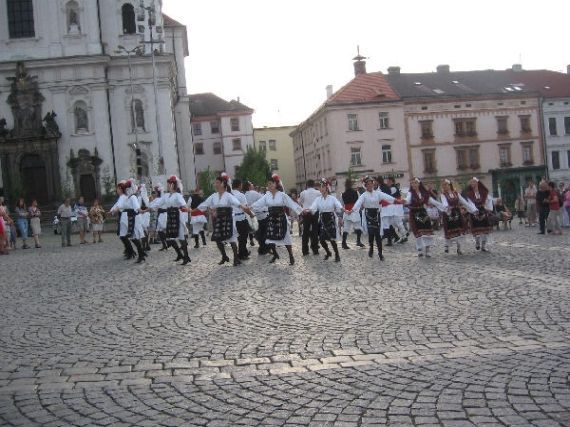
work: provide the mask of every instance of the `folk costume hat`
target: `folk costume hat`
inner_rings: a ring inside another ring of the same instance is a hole
[[[231,179],[229,175],[225,172],[222,172],[216,179],[220,181],[224,186],[227,192],[231,192]]]
[[[330,194],[331,190],[332,185],[331,181],[326,178],[321,178],[319,181],[321,187],[325,187]]]
[[[183,190],[183,186],[181,180],[175,175],[171,175],[167,180],[167,184],[174,184],[176,188],[174,189],[177,191],[182,192]]]

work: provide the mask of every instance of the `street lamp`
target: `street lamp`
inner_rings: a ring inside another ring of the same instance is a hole
[[[154,40],[153,35],[153,27],[156,26],[156,11],[153,3],[149,6],[144,6],[144,0],[140,0],[138,14],[139,20],[144,20],[145,10],[148,14],[148,18],[147,22],[150,33],[150,40],[148,41],[143,40],[143,44],[150,44],[152,61],[153,84],[155,103],[155,116],[157,133],[158,153],[159,157],[158,174],[161,175],[165,173],[164,168],[164,163],[162,141],[160,122],[158,96],[156,74],[155,54],[154,45],[157,44],[164,44],[164,40]]]
[[[131,92],[131,103],[130,101],[131,118],[135,135],[135,142],[133,147],[137,156],[137,165],[139,160],[138,157],[139,144],[138,133],[138,127],[135,108],[134,97],[134,86],[132,76],[131,54],[136,53],[134,54],[140,55],[140,46],[137,46],[131,49],[130,50],[119,44],[117,47],[118,48],[115,52],[119,54],[124,53],[127,55],[129,72],[129,77]],[[139,179],[142,171],[137,167],[137,173]]]

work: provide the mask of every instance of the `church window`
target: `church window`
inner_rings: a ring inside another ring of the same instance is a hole
[[[26,38],[35,37],[33,9],[33,4],[32,0],[7,0],[7,9],[8,19],[9,35],[11,39],[20,38]]]
[[[135,34],[136,30],[135,13],[133,5],[126,2],[122,7],[122,16],[123,30],[123,34]]]
[[[134,99],[133,110],[131,121],[133,130],[135,130],[135,122],[136,124],[136,130],[145,130],[144,110],[142,101],[138,99]]]

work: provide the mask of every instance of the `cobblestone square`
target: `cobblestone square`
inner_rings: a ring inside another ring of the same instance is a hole
[[[479,253],[467,238],[463,257],[444,253],[440,234],[432,259],[417,259],[413,241],[385,249],[385,263],[352,245],[338,263],[315,256],[301,257],[299,237],[293,237],[297,264],[291,269],[284,255],[275,265],[256,255],[237,268],[217,265],[219,256],[214,244],[191,250],[192,263],[185,267],[173,263],[173,251],[158,252],[155,245],[146,263],[139,265],[121,259],[121,246],[116,236],[106,233],[104,243],[61,248],[57,236],[46,236],[43,249],[18,250],[0,258],[0,324],[0,425],[203,426],[367,426],[380,425],[505,426],[570,426],[570,238],[567,228],[563,236],[536,236],[537,229],[514,226],[512,231],[494,232],[491,253]]]

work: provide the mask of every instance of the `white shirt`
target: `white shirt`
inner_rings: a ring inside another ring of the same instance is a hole
[[[312,213],[319,212],[323,213],[324,212],[337,212],[342,213],[344,210],[340,202],[335,196],[331,195],[324,197],[321,195],[315,200],[310,208]]]
[[[320,191],[314,188],[308,188],[300,193],[299,202],[300,206],[304,207],[302,208],[310,209],[312,205],[317,198],[321,196],[321,195]]]
[[[300,214],[303,209],[296,203],[286,194],[282,192],[276,192],[274,196],[269,190],[266,194],[261,197],[258,201],[253,204],[252,209],[259,209],[263,207],[278,207],[280,206],[289,208],[298,214]]]
[[[362,208],[366,208],[381,209],[381,201],[383,200],[391,204],[395,202],[395,198],[379,190],[375,190],[371,192],[367,191],[360,195],[352,210],[358,212]]]
[[[221,194],[215,193],[211,195],[203,202],[196,208],[200,210],[204,211],[208,209],[214,209],[222,207],[239,207],[240,203],[238,199],[231,194],[226,191]]]
[[[459,204],[465,207],[469,213],[474,213],[478,211],[475,206],[472,202],[468,201],[464,198],[458,193],[456,193],[458,198]],[[441,202],[441,211],[447,211],[449,207],[449,199],[454,198],[455,194],[452,192],[448,195],[443,191],[440,196]]]
[[[232,190],[231,194],[239,201],[240,205],[247,205],[247,200],[244,194],[239,191],[240,190]],[[234,216],[236,216],[238,220],[242,220],[245,218],[244,213],[244,211],[239,207],[233,207],[233,212]]]

